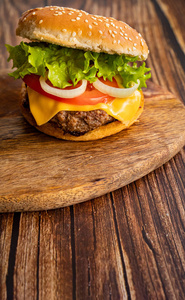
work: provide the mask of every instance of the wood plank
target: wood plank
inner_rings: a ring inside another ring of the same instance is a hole
[[[113,196],[115,211],[122,251],[127,254],[128,260],[127,272],[132,274],[132,283],[135,288],[137,297],[148,299],[164,298],[169,299],[176,297],[180,299],[184,296],[184,279],[180,276],[184,273],[183,267],[185,258],[184,254],[183,235],[182,236],[183,229],[180,224],[184,221],[184,217],[179,221],[174,222],[175,216],[172,209],[173,203],[166,194],[166,190],[170,188],[167,183],[158,181],[164,178],[164,172],[161,176],[161,170],[158,170],[153,173],[122,189],[114,192]],[[177,197],[179,204],[179,209],[182,208],[182,199]],[[180,235],[176,227],[177,222],[181,228]],[[155,182],[157,176],[157,184]],[[181,282],[178,280],[181,277]]]
[[[175,1],[171,0],[166,1],[164,0],[156,0],[156,1],[167,18],[177,39],[183,52],[185,53],[185,39],[184,24],[185,6],[183,1],[179,0]]]
[[[155,3],[155,1],[147,1],[144,10],[144,17],[147,13],[150,20],[145,27],[143,24],[144,36],[150,40],[149,45],[150,50],[151,48],[150,54],[148,59],[148,63],[151,67],[152,71],[152,80],[157,83],[158,82],[162,86],[164,86],[170,91],[178,97],[185,103],[185,75],[183,70],[184,66],[184,55],[171,28],[169,23],[165,16],[159,8]],[[150,38],[152,35],[152,39]]]
[[[20,299],[24,296],[25,299],[37,299],[37,282],[38,278],[37,273],[37,265],[38,255],[39,247],[38,249],[39,225],[39,213],[24,213],[26,214],[21,214],[19,226],[17,229],[19,233],[17,245],[16,250],[15,265],[14,269],[13,286],[12,285],[13,291],[14,299]],[[10,289],[10,285],[8,288]]]
[[[6,287],[8,270],[9,268],[9,264],[11,259],[10,256],[11,238],[13,222],[13,214],[0,214],[0,257],[1,255],[0,264],[0,299],[6,299],[7,297],[7,291]],[[9,276],[13,276],[13,272],[12,274],[10,271]]]
[[[13,286],[7,285],[9,296],[11,295],[11,288],[12,288],[14,299],[22,299],[23,297],[26,299],[58,299],[59,296],[62,299],[71,299],[73,292],[73,281],[72,258],[72,245],[71,238],[72,234],[71,221],[71,215],[70,208],[65,208],[67,209],[40,213],[23,213],[21,216],[18,230],[19,234],[17,244],[14,271],[14,277],[12,283]]]
[[[114,223],[114,219],[110,195],[109,195],[98,198],[92,202],[91,201],[87,202],[82,205],[76,205],[73,207],[74,219],[75,254],[76,280],[76,299],[95,299],[95,295],[101,298],[103,294],[104,299],[127,299],[127,283],[125,280],[124,267],[120,253],[119,244]]]
[[[40,231],[39,242],[38,273],[39,278],[37,282],[39,294],[38,295],[39,299],[47,300],[52,299],[72,299],[73,291],[73,280],[72,257],[72,232],[71,217],[70,208],[66,208],[65,210],[58,210],[54,211],[44,212],[40,214]]]

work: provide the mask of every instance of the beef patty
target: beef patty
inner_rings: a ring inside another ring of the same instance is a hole
[[[61,111],[54,116],[49,122],[51,122],[55,123],[59,127],[66,133],[69,133],[74,136],[79,136],[84,134],[94,129],[106,124],[116,121],[112,116],[108,115],[105,111],[98,109],[99,110],[87,111]],[[25,108],[29,109],[29,104],[28,95],[26,95],[25,100],[23,104]]]
[[[60,127],[66,132],[70,133],[71,135],[78,136],[85,134],[85,133],[108,123],[115,121],[115,119],[104,111],[99,109],[100,110],[86,111],[61,111],[54,117],[50,120],[57,123],[59,127]]]

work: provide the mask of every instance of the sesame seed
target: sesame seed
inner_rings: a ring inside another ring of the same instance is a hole
[[[58,15],[62,15],[62,11],[61,13],[59,10]]]
[[[96,20],[96,17],[92,16],[90,17],[94,20]]]
[[[127,28],[126,24],[124,27]]]
[[[134,43],[134,46],[137,46],[137,43]]]
[[[115,26],[115,25],[112,21],[111,24],[114,28]]]
[[[80,17],[77,17],[76,20],[80,20]]]
[[[128,37],[124,36],[126,37],[124,38],[128,40]]]
[[[79,30],[78,33],[79,37],[82,33],[82,30]]]
[[[133,46],[133,50],[136,50],[135,46],[134,48]]]
[[[55,9],[51,8],[50,8],[51,11]]]
[[[73,32],[72,35],[74,38],[76,36],[76,32]]]
[[[103,20],[102,19],[98,19],[99,22],[103,22]]]
[[[67,30],[66,29],[62,29],[62,32],[67,32]]]
[[[90,37],[92,34],[91,30],[88,34]]]
[[[104,34],[103,33],[100,29],[99,32],[100,34]]]
[[[76,19],[71,19],[72,22],[76,21]]]
[[[87,26],[91,29],[92,29],[92,26],[91,25]]]
[[[124,33],[120,32],[120,35],[123,36],[123,34]]]
[[[85,22],[88,23],[88,21],[89,20],[85,19]]]
[[[79,13],[78,16],[81,17],[82,15],[82,13]]]
[[[40,24],[44,21],[42,20],[40,20],[39,23]]]
[[[107,28],[108,27],[111,26],[107,23],[105,24]]]
[[[26,17],[22,20],[25,21],[26,21]]]
[[[93,22],[94,25],[98,25],[98,23],[97,22]]]
[[[111,35],[114,39],[115,35],[114,34]]]
[[[142,47],[144,43],[143,42],[142,40],[141,43]]]
[[[136,39],[138,39],[138,36],[136,36]]]
[[[68,15],[72,15],[71,11],[70,13],[69,11]]]
[[[128,34],[126,33],[123,34],[126,36],[128,36]]]
[[[116,41],[116,40],[114,40],[113,42],[115,45]]]
[[[112,31],[116,34],[117,34],[117,31]]]
[[[130,41],[133,41],[131,40],[133,39],[129,38]]]
[[[138,35],[141,37],[141,36],[140,32]]]
[[[118,44],[120,44],[120,40],[118,40]]]
[[[122,30],[122,27],[120,25],[120,30]]]
[[[107,31],[111,34],[112,32],[112,30]]]
[[[58,13],[54,13],[54,16],[58,16]]]
[[[35,15],[36,13],[37,12],[33,12],[32,15]]]

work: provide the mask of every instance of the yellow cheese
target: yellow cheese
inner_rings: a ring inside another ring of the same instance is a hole
[[[95,105],[75,105],[63,103],[52,99],[42,95],[33,90],[29,87],[27,87],[31,112],[36,121],[39,126],[46,123],[59,112],[63,110],[68,111],[89,111],[93,110],[102,109],[103,110],[116,119],[120,121],[126,125],[128,125],[130,121],[134,116],[139,108],[142,96],[140,91],[136,90],[130,97],[122,99],[118,98],[113,100],[108,103],[99,103]]]

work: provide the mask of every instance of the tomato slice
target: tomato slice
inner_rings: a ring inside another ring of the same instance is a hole
[[[101,92],[94,88],[93,84],[91,84],[88,82],[86,90],[83,94],[77,97],[68,99],[66,98],[61,98],[48,93],[44,91],[41,87],[39,80],[40,76],[33,74],[29,75],[26,75],[23,79],[24,82],[31,88],[37,92],[45,96],[60,102],[76,105],[94,105],[100,103],[106,103],[114,99],[114,97],[112,97],[106,94],[101,93]],[[115,79],[111,82],[107,80],[105,82],[103,79],[99,79],[102,80],[106,84],[114,87],[118,87],[117,83]],[[68,87],[64,89],[71,89],[74,87]],[[46,82],[49,84],[52,86],[51,82]]]

